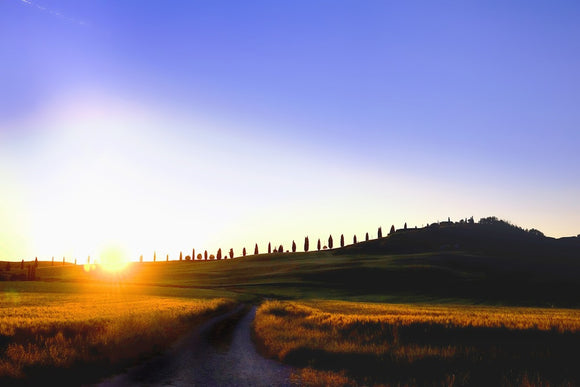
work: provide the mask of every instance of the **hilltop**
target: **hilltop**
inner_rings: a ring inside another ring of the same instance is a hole
[[[388,302],[447,302],[542,306],[580,306],[580,237],[554,239],[547,237],[535,230],[528,231],[493,218],[487,218],[478,223],[463,222],[459,223],[444,222],[417,229],[401,229],[381,238],[329,250],[305,252],[262,254],[217,261],[181,261],[133,263],[125,273],[113,275],[97,270],[85,271],[81,265],[52,266],[41,262],[36,273],[41,281],[76,283],[111,281],[140,287],[146,292],[203,291],[222,296],[234,296],[248,299],[263,298],[301,299],[316,298]]]

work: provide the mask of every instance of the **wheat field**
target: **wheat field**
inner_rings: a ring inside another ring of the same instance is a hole
[[[580,341],[580,310],[566,309],[449,305],[377,304],[337,301],[267,301],[258,309],[253,327],[254,336],[260,350],[267,356],[302,367],[311,366],[304,375],[327,375],[329,370],[338,372],[338,380],[347,376],[366,384],[459,384],[479,382],[482,378],[491,383],[520,384],[533,380],[549,384],[555,380],[562,385],[577,380],[578,372],[575,368],[576,349]]]
[[[105,372],[162,350],[194,326],[216,314],[233,307],[234,302],[228,299],[194,299],[132,294],[104,293],[90,293],[86,294],[11,292],[0,292],[0,378],[21,379],[34,374],[42,374],[41,370],[67,369],[84,365],[97,364]]]

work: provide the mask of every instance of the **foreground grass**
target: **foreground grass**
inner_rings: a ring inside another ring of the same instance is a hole
[[[194,299],[133,294],[107,293],[70,294],[64,293],[2,292],[0,296],[0,384],[30,383],[41,382],[43,378],[61,375],[65,377],[59,383],[78,384],[97,380],[138,360],[160,352],[194,326],[234,306],[234,302],[225,298],[211,299]]]
[[[261,351],[267,355],[297,366],[306,367],[296,377],[304,384],[424,384],[463,385],[577,384],[580,380],[577,363],[580,340],[580,314],[579,310],[500,307],[369,304],[337,301],[313,301],[295,302],[267,301],[258,309],[254,323],[254,337]]]

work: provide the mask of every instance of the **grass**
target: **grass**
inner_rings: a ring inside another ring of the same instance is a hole
[[[306,384],[335,384],[332,379],[341,384],[408,384],[479,385],[560,384],[577,384],[580,380],[580,373],[576,364],[580,338],[580,310],[558,309],[449,305],[395,305],[345,302],[341,301],[267,301],[258,309],[253,328],[255,342],[265,355],[303,368],[300,376]]]
[[[75,371],[78,381],[91,380],[91,373],[97,376],[161,349],[183,332],[216,311],[233,305],[234,301],[219,301],[221,306],[197,309],[204,299],[220,298],[257,303],[265,299],[292,300],[296,302],[266,302],[260,309],[254,326],[256,341],[264,353],[301,367],[292,376],[294,383],[319,385],[364,384],[567,384],[580,384],[580,377],[575,362],[579,345],[578,310],[557,308],[579,308],[580,238],[545,239],[505,226],[456,224],[397,232],[390,236],[339,249],[300,253],[263,254],[230,260],[134,263],[120,273],[110,273],[93,266],[40,262],[36,271],[37,281],[15,281],[26,274],[16,262],[9,269],[0,261],[0,372],[5,378],[32,375],[38,383],[59,370]],[[133,350],[125,352],[126,343],[135,343]]]
[[[0,384],[11,383],[35,384],[52,377],[67,376],[59,382],[74,385],[96,380],[100,377],[119,371],[138,360],[160,352],[194,326],[219,313],[233,307],[235,303],[225,298],[199,299],[133,294],[113,290],[109,287],[89,286],[91,290],[83,293],[68,293],[51,284],[58,292],[42,292],[6,290],[0,294]]]

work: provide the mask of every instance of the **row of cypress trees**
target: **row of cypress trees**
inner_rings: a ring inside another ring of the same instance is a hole
[[[213,254],[209,255],[207,250],[205,250],[203,255],[200,253],[195,256],[195,249],[192,250],[192,255],[184,257],[186,261],[193,260],[209,260],[234,259],[234,252],[231,247],[227,256],[222,254],[221,248],[219,248],[215,256]],[[319,251],[323,249],[332,249],[334,246],[334,242],[331,234],[328,239],[328,244],[323,247],[320,238],[317,240],[317,250]],[[267,253],[284,253],[284,247],[282,244],[277,247],[272,248],[272,245],[269,241]],[[306,236],[304,242],[304,251],[308,252],[310,248],[309,236]],[[296,241],[292,241],[291,250],[286,251],[295,253],[297,249]],[[344,247],[345,245],[344,233],[340,235],[340,247]],[[377,233],[377,239],[383,238],[382,227],[379,227]],[[259,250],[258,245],[256,242],[254,249],[254,255],[259,255]],[[245,246],[242,250],[242,257],[244,257],[248,254]],[[358,244],[356,233],[353,237],[353,244]],[[365,241],[371,240],[368,231],[365,235]],[[396,231],[394,225],[390,229],[390,235]],[[180,254],[179,261],[183,260],[183,254],[181,251]],[[156,252],[154,252],[153,262],[156,262]],[[140,262],[143,262],[143,257],[141,254],[140,258]],[[404,228],[407,229],[406,222]],[[169,260],[168,255],[165,260]]]

